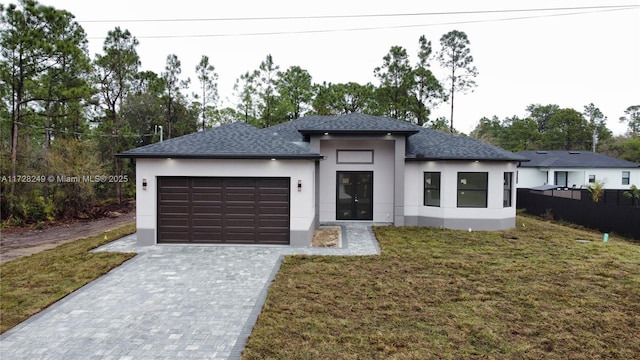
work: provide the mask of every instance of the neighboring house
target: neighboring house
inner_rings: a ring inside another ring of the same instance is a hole
[[[369,221],[399,225],[417,225],[459,229],[492,230],[510,228],[515,225],[515,190],[513,180],[518,163],[526,158],[467,137],[442,133],[390,118],[352,113],[338,116],[309,116],[261,130],[239,122],[126,151],[117,156],[134,158],[136,163],[137,237],[140,244],[177,243],[288,244],[292,246],[310,246],[314,230],[322,223],[341,221]]]
[[[640,164],[615,158],[602,154],[586,151],[521,151],[516,153],[531,160],[528,162],[524,162],[519,165],[517,176],[517,188],[533,188],[545,185],[553,185],[560,188],[581,188],[597,181],[604,183],[604,187],[608,189],[629,189],[632,184],[640,186]]]

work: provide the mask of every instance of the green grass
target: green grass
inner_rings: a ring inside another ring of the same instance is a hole
[[[121,227],[107,232],[68,243],[33,255],[12,260],[0,265],[0,333],[3,333],[18,324],[86,284],[105,274],[135,255],[131,253],[98,252],[94,253],[88,252],[101,245],[135,232],[135,224]]]
[[[406,227],[376,227],[375,231],[382,248],[382,256],[346,257],[295,256],[286,258],[270,290],[262,312],[243,352],[243,359],[457,359],[480,358],[509,359],[631,359],[640,354],[640,251],[640,244],[612,237],[608,243],[602,243],[602,234],[543,221],[533,217],[519,216],[516,229],[499,232],[472,232]],[[591,240],[584,244],[575,240]]]

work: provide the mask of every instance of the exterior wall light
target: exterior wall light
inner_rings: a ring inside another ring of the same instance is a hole
[[[143,178],[142,181],[142,188],[143,190],[147,190],[147,185],[148,183],[146,178]]]
[[[298,192],[301,192],[302,186],[302,184],[301,180],[298,180],[297,186]]]

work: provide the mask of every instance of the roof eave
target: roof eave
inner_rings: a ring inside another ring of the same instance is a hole
[[[423,161],[468,161],[489,162],[526,162],[530,160],[526,159],[519,159],[497,158],[469,158],[447,157],[409,157],[405,157],[405,161],[416,161],[414,162]]]
[[[532,164],[528,164],[523,167],[534,168],[562,168],[585,169],[633,169],[640,168],[640,164],[636,166],[595,166],[593,165],[587,166],[579,165],[581,166],[571,165],[556,165],[558,164],[548,165]]]
[[[322,135],[326,134],[335,135],[389,135],[387,134],[396,135],[408,135],[415,134],[419,132],[419,130],[327,130],[310,130],[300,129],[299,132],[304,135]]]
[[[317,154],[176,154],[168,153],[146,154],[133,154],[121,153],[114,156],[124,158],[145,158],[156,159],[160,158],[185,159],[232,159],[237,160],[244,159],[248,159],[257,160],[255,159],[268,160],[274,159],[279,160],[319,160],[323,158],[321,155]]]

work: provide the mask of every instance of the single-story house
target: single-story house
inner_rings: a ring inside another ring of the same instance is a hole
[[[577,151],[555,150],[553,151],[521,151],[516,153],[530,159],[530,161],[521,163],[518,168],[516,184],[518,188],[535,188],[544,185],[553,186],[557,188],[583,188],[596,181],[603,182],[606,189],[629,189],[631,185],[640,186],[640,164],[589,151]]]
[[[310,246],[314,230],[322,223],[341,221],[358,221],[439,227],[455,229],[492,230],[511,228],[515,225],[515,198],[514,175],[519,163],[527,158],[468,137],[443,133],[386,117],[352,113],[338,116],[308,116],[264,129],[260,129],[238,122],[129,150],[117,156],[136,159],[137,235],[139,244],[176,243],[280,244],[302,247]]]

